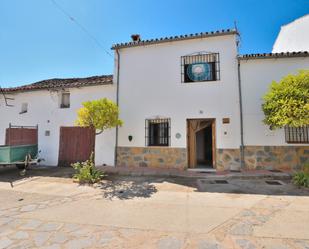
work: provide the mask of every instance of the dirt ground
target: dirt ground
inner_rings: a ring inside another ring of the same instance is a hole
[[[219,248],[309,248],[309,190],[298,189],[286,180],[268,182],[264,179],[223,179],[194,178],[109,176],[100,184],[93,186],[81,186],[72,182],[72,168],[38,168],[30,170],[25,177],[20,176],[15,168],[0,168],[0,248],[148,248],[170,249],[193,248],[202,249]]]

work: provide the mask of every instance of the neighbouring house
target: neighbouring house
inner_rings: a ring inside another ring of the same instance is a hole
[[[5,140],[5,129],[9,127],[9,123],[16,125],[27,126],[38,125],[39,130],[38,134],[39,148],[41,152],[40,156],[45,160],[42,164],[54,166],[58,165],[58,161],[61,161],[59,150],[64,150],[68,157],[79,158],[78,149],[87,149],[88,136],[76,136],[75,132],[68,128],[74,126],[74,122],[77,116],[76,111],[82,106],[82,102],[105,97],[115,100],[116,92],[111,75],[84,78],[56,79],[45,80],[31,84],[18,87],[7,88],[3,89],[6,96],[14,99],[8,101],[13,107],[7,107],[3,98],[0,98],[0,141],[2,145]],[[114,165],[115,130],[109,130],[95,137],[96,164]],[[64,145],[61,149],[59,145],[64,138]],[[68,129],[63,128],[62,135],[59,127],[67,127]],[[80,137],[80,141],[75,139]]]
[[[95,138],[96,165],[106,164],[124,167],[149,167],[153,168],[200,169],[232,170],[245,169],[296,169],[309,160],[309,127],[295,128],[287,127],[281,130],[271,131],[262,121],[264,117],[261,107],[263,97],[272,81],[277,80],[290,73],[296,73],[301,69],[309,69],[309,55],[307,51],[295,52],[239,55],[238,50],[239,35],[237,30],[230,29],[213,32],[209,32],[146,40],[142,40],[139,35],[132,35],[132,41],[113,45],[115,53],[115,65],[114,76],[103,76],[80,79],[55,79],[15,88],[4,88],[5,93],[14,97],[14,107],[5,107],[4,103],[0,103],[0,139],[4,140],[4,130],[10,122],[19,125],[32,125],[39,124],[39,146],[47,165],[58,165],[63,155],[70,154],[72,150],[63,150],[68,146],[62,146],[64,126],[73,126],[77,110],[81,105],[82,101],[107,97],[117,102],[120,108],[120,117],[124,122],[123,126],[107,131]],[[78,135],[74,136],[74,144],[87,144],[77,128]],[[82,153],[77,145],[74,152]]]
[[[309,51],[309,14],[306,15],[297,19],[292,22],[285,25],[281,27],[281,29],[273,46],[273,48],[272,52],[275,53],[285,52],[302,51]]]
[[[300,168],[305,162],[309,162],[309,126],[301,128],[295,128],[287,127],[283,129],[271,131],[268,126],[263,124],[264,114],[261,107],[262,103],[262,97],[267,91],[270,84],[273,80],[279,81],[285,76],[290,73],[296,73],[301,69],[309,69],[309,56],[308,52],[301,52],[297,53],[261,54],[239,56],[240,66],[243,109],[244,151],[245,162],[246,168],[253,169],[283,169]]]

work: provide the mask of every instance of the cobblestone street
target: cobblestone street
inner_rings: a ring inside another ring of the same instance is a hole
[[[204,249],[227,248],[309,248],[309,202],[308,191],[297,189],[286,182],[278,186],[265,186],[256,180],[251,183],[250,194],[242,193],[228,193],[229,184],[214,184],[199,186],[198,181],[194,179],[137,177],[110,177],[101,184],[94,188],[87,186],[78,186],[69,178],[53,176],[47,176],[43,174],[12,182],[6,182],[1,180],[14,174],[15,169],[1,169],[0,196],[1,201],[0,216],[0,248],[143,248],[176,249],[191,248]],[[267,194],[251,194],[254,188],[264,188],[265,193],[273,191],[277,195]],[[233,186],[250,186],[243,180],[237,180]],[[278,195],[278,188],[284,189],[284,194]]]

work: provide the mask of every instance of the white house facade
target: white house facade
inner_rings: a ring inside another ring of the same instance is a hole
[[[141,40],[139,35],[133,35],[131,42],[112,45],[115,52],[115,67],[114,76],[98,76],[80,79],[49,80],[15,88],[3,89],[4,93],[14,98],[12,107],[6,107],[3,97],[0,104],[0,140],[5,141],[5,129],[11,123],[15,125],[39,125],[39,148],[46,165],[58,165],[60,152],[59,141],[61,127],[74,125],[77,109],[81,107],[82,102],[106,97],[116,102],[120,109],[120,117],[123,121],[123,126],[106,131],[95,138],[95,156],[97,165],[113,165],[123,167],[137,167],[187,169],[199,169],[203,168],[219,170],[264,169],[280,170],[285,169],[299,169],[304,163],[309,162],[309,126],[298,128],[287,127],[284,129],[273,131],[263,124],[262,98],[273,80],[279,81],[284,76],[297,73],[300,69],[309,69],[309,55],[307,51],[298,52],[238,55],[238,34],[237,30],[221,30],[221,31],[201,33],[149,40]]]
[[[212,33],[204,33],[187,36],[141,41],[138,36],[131,42],[113,46],[117,62],[114,80],[118,83],[118,101],[124,125],[118,129],[117,144],[117,165],[129,167],[196,168],[214,168],[218,170],[241,169],[285,169],[298,168],[309,160],[308,127],[301,130],[284,130],[272,131],[263,124],[262,99],[272,81],[279,80],[286,75],[309,67],[309,58],[307,52],[271,54],[256,54],[239,56],[237,52],[237,33],[234,29]],[[288,133],[299,133],[300,131],[307,138],[303,141],[289,141],[286,137]],[[207,64],[210,66],[203,69],[203,64]],[[192,71],[197,68],[196,76]]]
[[[4,144],[5,138],[5,130],[9,127],[9,123],[20,126],[31,126],[38,125],[38,142],[40,153],[40,157],[44,159],[43,164],[50,166],[58,166],[60,133],[60,127],[72,127],[77,117],[77,110],[82,106],[82,102],[106,97],[107,98],[115,101],[115,88],[112,82],[112,76],[98,76],[89,78],[75,79],[54,79],[40,82],[20,87],[5,89],[5,95],[14,99],[7,102],[13,106],[7,107],[3,97],[1,98],[0,107],[0,138],[1,144]],[[97,165],[107,164],[114,165],[115,130],[106,130],[103,134],[96,136],[95,157]]]
[[[121,118],[124,122],[123,126],[119,128],[117,162],[121,166],[186,168],[190,163],[189,167],[196,167],[200,164],[211,166],[217,164],[222,165],[222,159],[217,151],[227,149],[240,149],[240,125],[237,62],[237,34],[233,29],[216,33],[203,33],[181,38],[167,38],[163,41],[133,42],[122,45],[115,46],[118,57],[120,71],[119,78],[119,105],[121,112]],[[197,67],[199,62],[211,64],[209,80],[196,82],[186,78],[187,65],[192,61]],[[198,133],[194,142],[189,147],[189,136],[194,136]],[[194,151],[189,154],[188,147]],[[191,128],[196,129],[190,132]]]
[[[268,90],[272,81],[279,81],[288,74],[296,74],[303,69],[309,69],[309,58],[308,53],[295,53],[283,54],[266,54],[253,56],[247,55],[240,57],[241,84],[243,105],[242,109],[243,113],[244,147],[244,156],[246,169],[283,169],[300,168],[304,163],[309,162],[309,148],[308,144],[309,132],[308,126],[303,128],[290,128],[275,130],[271,130],[263,123],[264,115],[262,111],[262,98]],[[302,138],[296,137],[296,133]]]
[[[292,22],[281,27],[281,29],[275,42],[273,46],[273,48],[272,52],[275,53],[285,52],[304,51],[309,51],[309,14],[306,15],[297,19]]]

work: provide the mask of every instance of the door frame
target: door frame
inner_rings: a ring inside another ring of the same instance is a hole
[[[189,130],[189,125],[190,121],[194,120],[203,121],[211,121],[212,135],[212,166],[215,170],[216,168],[216,129],[216,119],[214,118],[188,118],[187,120],[186,118],[187,140],[187,160],[188,168],[196,168],[194,167],[190,167],[190,154]]]

